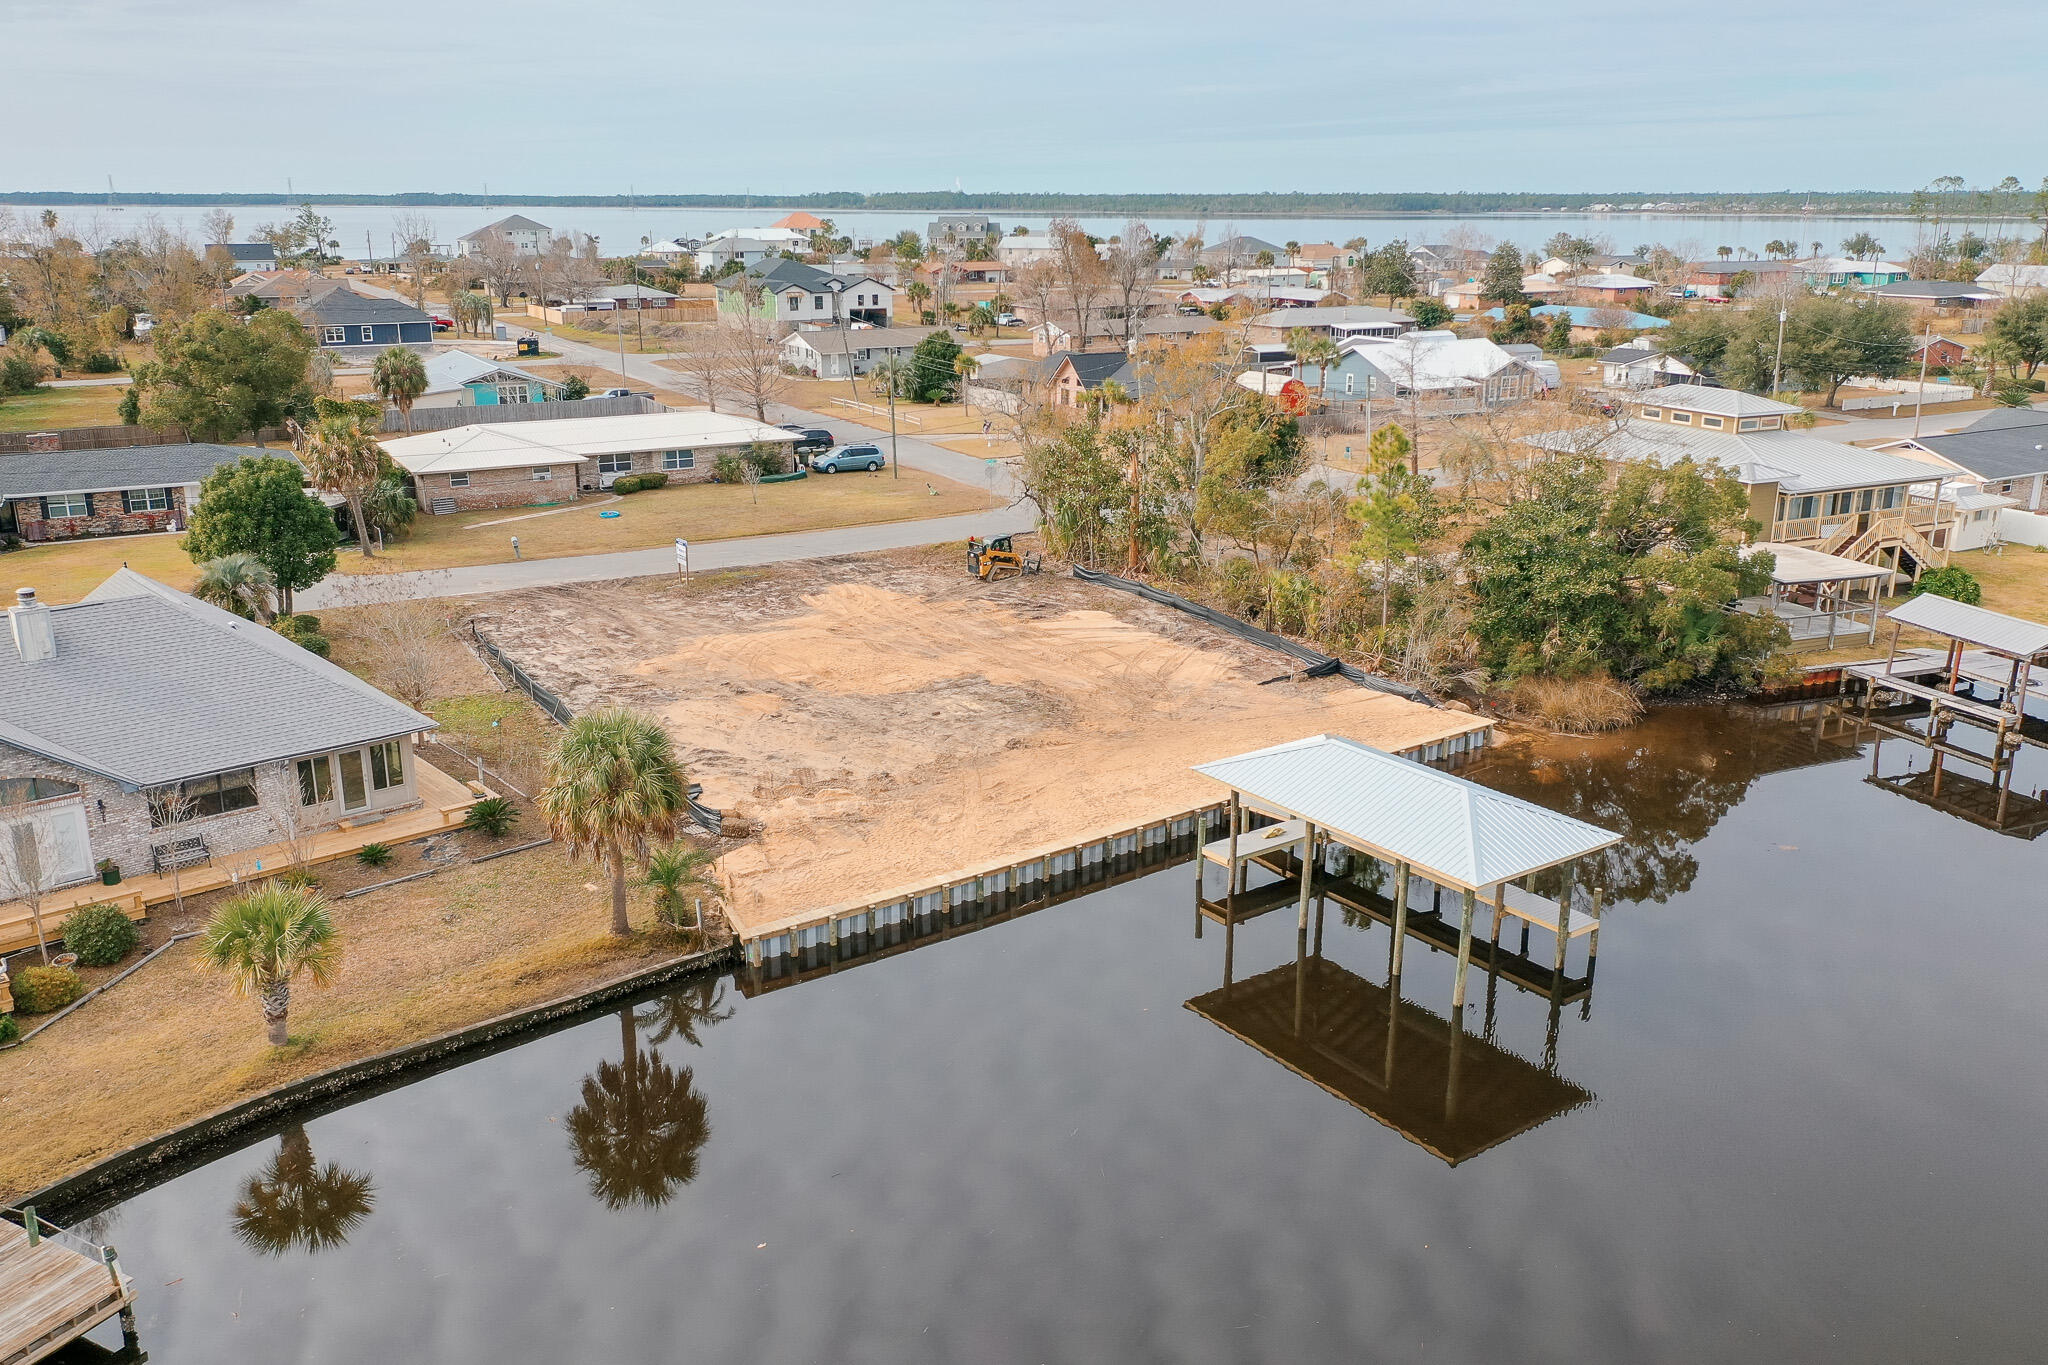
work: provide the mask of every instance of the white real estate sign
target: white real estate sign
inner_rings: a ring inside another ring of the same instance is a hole
[[[675,541],[675,550],[679,573],[687,576],[689,569],[689,547],[686,538],[678,537]]]

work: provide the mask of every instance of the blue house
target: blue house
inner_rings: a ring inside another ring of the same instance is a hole
[[[322,349],[372,348],[431,343],[434,336],[434,323],[428,314],[397,299],[359,295],[345,286],[338,286],[310,298],[294,311]]]
[[[1663,328],[1669,325],[1666,319],[1614,307],[1574,305],[1545,305],[1530,309],[1533,317],[1546,318],[1561,314],[1569,315],[1571,327],[1595,329],[1614,327],[1624,330],[1643,330]],[[1486,311],[1485,316],[1497,320],[1504,319],[1504,310],[1497,307]]]

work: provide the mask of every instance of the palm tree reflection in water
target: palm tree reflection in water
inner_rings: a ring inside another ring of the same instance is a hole
[[[699,1046],[698,1028],[731,1017],[731,1010],[721,1011],[722,983],[703,981],[651,1003],[640,1017],[629,1007],[620,1011],[622,1062],[604,1062],[582,1082],[581,1101],[565,1120],[576,1164],[589,1174],[592,1192],[614,1210],[638,1203],[655,1208],[669,1201],[676,1187],[694,1180],[699,1170],[699,1154],[710,1135],[707,1101],[693,1089],[693,1071],[668,1066],[655,1045],[642,1055],[637,1030],[642,1023],[652,1028],[651,1045],[677,1038]]]
[[[333,1162],[320,1167],[303,1126],[294,1124],[281,1135],[279,1150],[260,1173],[248,1180],[234,1210],[235,1231],[244,1244],[265,1254],[282,1255],[297,1248],[315,1252],[341,1246],[375,1203],[375,1188],[369,1174],[348,1170]]]

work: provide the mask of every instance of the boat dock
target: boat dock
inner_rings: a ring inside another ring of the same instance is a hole
[[[93,1244],[39,1218],[31,1207],[0,1216],[0,1365],[31,1365],[57,1352],[110,1318],[121,1317],[124,1335],[132,1344],[134,1338],[133,1283],[121,1270],[113,1248]]]

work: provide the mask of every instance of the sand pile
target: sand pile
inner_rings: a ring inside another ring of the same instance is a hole
[[[677,584],[588,585],[529,594],[486,627],[510,654],[578,709],[607,702],[641,706],[663,716],[710,804],[754,817],[764,834],[722,860],[734,893],[734,918],[749,930],[1123,824],[1207,803],[1215,789],[1187,770],[1193,763],[1326,730],[1397,750],[1470,728],[1472,717],[1423,707],[1331,679],[1259,685],[1294,665],[1179,614],[1071,580],[1046,577],[986,586],[963,579],[947,557],[943,567],[864,559],[785,569],[730,588],[696,592]]]

